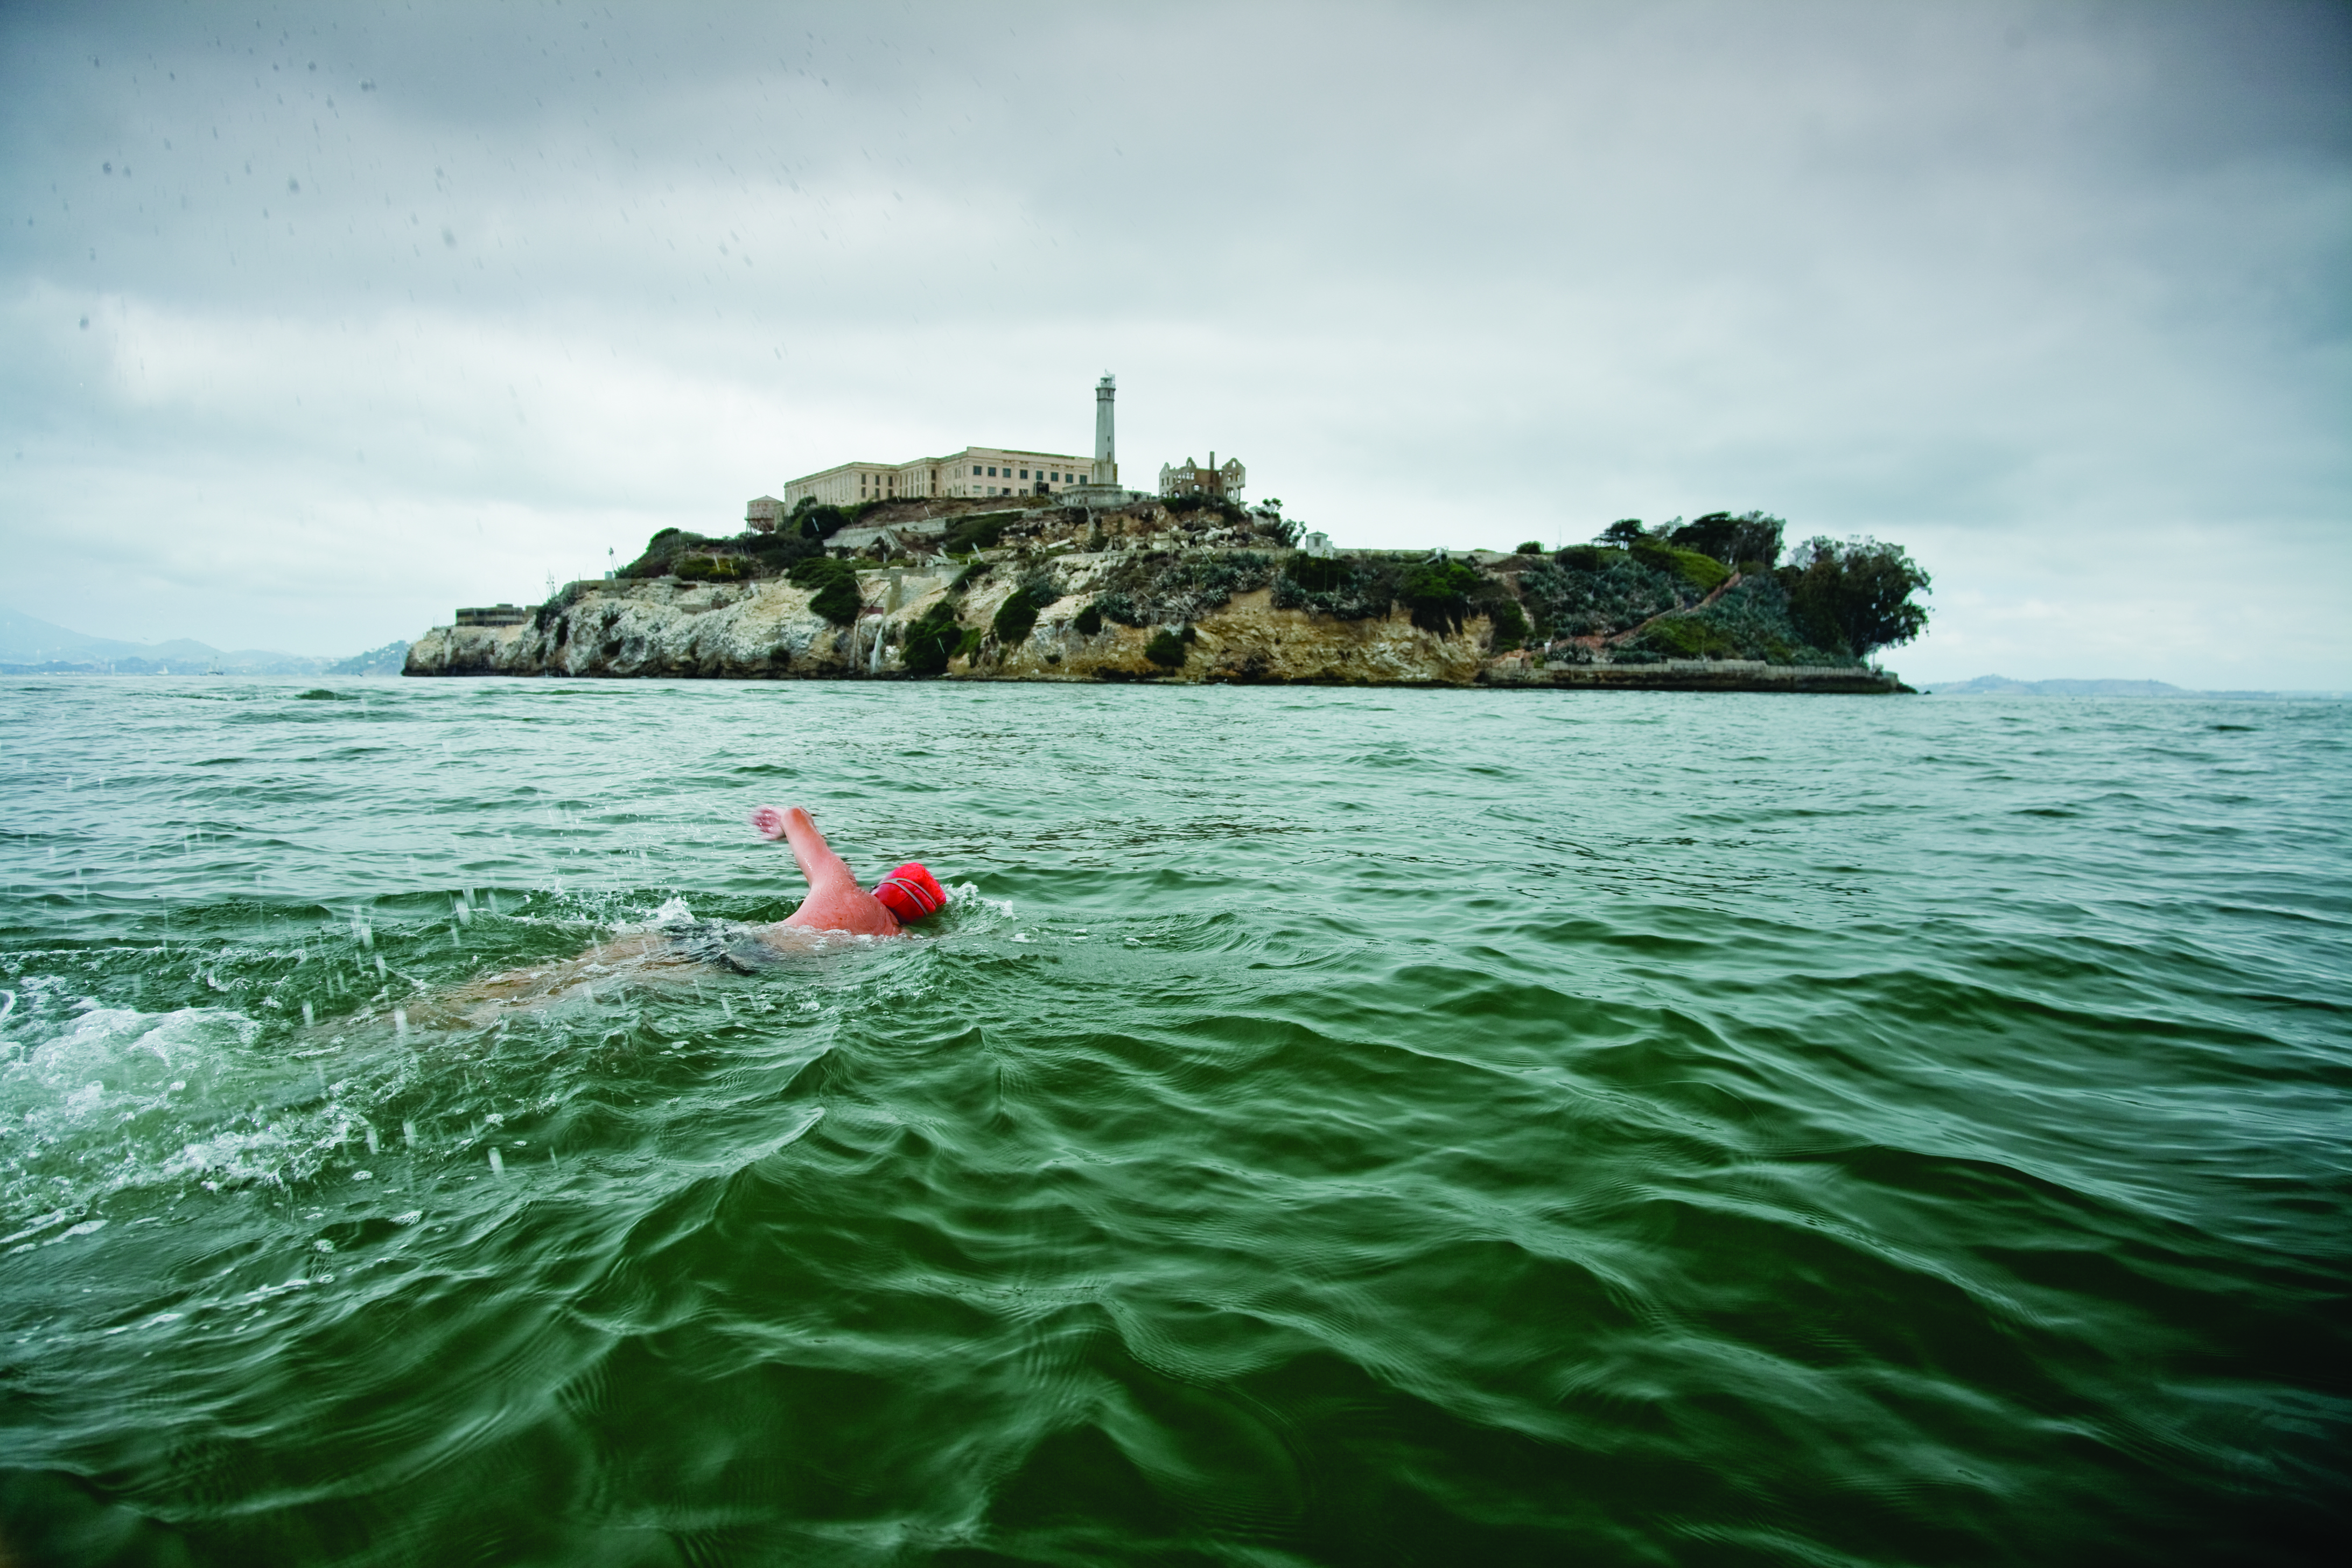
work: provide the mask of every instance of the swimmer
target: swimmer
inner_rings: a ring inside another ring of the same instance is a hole
[[[762,805],[751,814],[751,823],[764,838],[786,840],[811,890],[795,913],[781,923],[783,927],[878,936],[900,935],[902,924],[892,905],[861,888],[845,862],[833,851],[804,808]],[[902,885],[899,879],[910,869],[929,877],[919,866],[902,867],[883,881],[877,891],[899,895],[898,908],[908,908],[914,900],[913,883]]]
[[[563,998],[627,983],[691,983],[707,964],[751,973],[793,952],[818,951],[828,934],[871,938],[893,936],[945,906],[947,892],[922,865],[909,861],[896,868],[870,892],[863,889],[803,808],[763,805],[751,814],[751,824],[764,838],[786,840],[810,889],[793,916],[763,927],[708,920],[623,935],[572,961],[489,976],[407,1009],[412,1021],[427,1027],[485,1026],[510,1009],[543,1007]]]

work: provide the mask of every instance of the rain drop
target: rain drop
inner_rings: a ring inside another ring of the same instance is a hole
[[[502,1176],[504,1173],[503,1162],[499,1151],[494,1146],[488,1150],[488,1163],[494,1175]]]

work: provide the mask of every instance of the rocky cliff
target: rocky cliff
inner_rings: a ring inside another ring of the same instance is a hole
[[[1893,679],[1844,658],[1674,658],[1654,632],[1670,616],[1713,615],[1740,585],[1740,574],[1612,612],[1631,628],[1578,634],[1567,623],[1582,611],[1550,608],[1567,589],[1541,575],[1549,563],[1488,552],[1432,565],[1410,554],[1310,559],[1220,527],[1214,533],[1147,507],[1122,518],[1039,512],[1007,542],[956,558],[912,553],[890,563],[803,556],[783,575],[760,576],[750,554],[737,581],[691,580],[672,574],[572,584],[518,626],[436,626],[409,648],[405,674],[770,679],[870,679],[928,676],[971,679],[1638,688],[1874,692],[1903,689]]]

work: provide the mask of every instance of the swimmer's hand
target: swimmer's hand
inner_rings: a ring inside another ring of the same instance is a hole
[[[870,935],[895,935],[901,928],[892,910],[861,888],[845,862],[832,850],[804,808],[763,805],[751,814],[751,825],[768,839],[786,838],[811,890],[793,915],[782,923],[786,926]]]

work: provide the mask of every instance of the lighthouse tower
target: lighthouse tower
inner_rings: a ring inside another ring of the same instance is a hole
[[[1096,387],[1097,407],[1095,447],[1090,483],[1093,487],[1114,487],[1118,485],[1114,426],[1115,377],[1107,371]]]
[[[1115,377],[1107,371],[1096,385],[1096,429],[1094,457],[1087,483],[1069,486],[1059,493],[1060,503],[1098,510],[1123,507],[1137,498],[1119,485],[1115,444]]]

